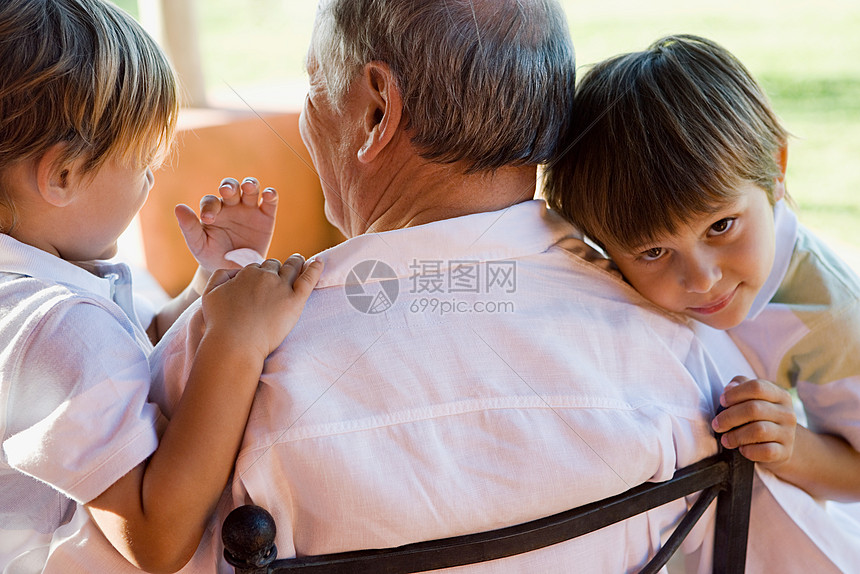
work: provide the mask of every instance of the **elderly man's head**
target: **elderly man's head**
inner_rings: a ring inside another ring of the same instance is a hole
[[[344,99],[354,78],[368,61],[383,61],[392,69],[402,96],[405,117],[412,141],[425,158],[438,162],[464,162],[475,171],[514,165],[540,164],[554,158],[558,132],[568,121],[574,86],[574,55],[564,14],[555,0],[324,0],[320,8],[313,48],[332,100],[337,107]]]
[[[429,196],[420,189],[420,181],[431,179],[450,181],[462,175],[498,174],[501,170],[530,168],[553,160],[558,153],[558,140],[570,121],[575,79],[574,53],[564,13],[556,0],[322,0],[307,61],[311,87],[300,124],[302,135],[321,177],[328,219],[348,235],[417,223],[413,217],[385,226],[375,215],[395,211],[381,195],[395,188],[419,201]],[[504,207],[499,205],[461,206],[443,216]],[[400,182],[380,176],[385,170],[401,169]],[[521,182],[519,202],[531,197]],[[417,173],[407,172],[413,164],[422,166]],[[437,205],[451,198],[441,197]]]

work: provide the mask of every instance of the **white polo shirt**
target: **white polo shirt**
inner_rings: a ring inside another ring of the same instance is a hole
[[[498,212],[477,214],[394,231],[355,237],[320,255],[327,267],[297,326],[267,361],[236,467],[233,497],[220,511],[251,501],[268,509],[277,521],[280,557],[383,547],[488,530],[535,519],[625,491],[642,482],[669,479],[675,470],[716,452],[710,425],[714,399],[727,379],[750,370],[723,333],[712,333],[714,347],[727,349],[717,366],[688,327],[655,310],[622,280],[572,253],[583,246],[576,231],[538,201],[529,201]],[[523,555],[461,569],[470,572],[622,572],[638,570],[653,554],[686,508],[683,500],[570,542]],[[185,345],[188,321],[180,319],[152,355],[154,388],[185,378],[192,357]],[[167,387],[160,399],[169,411],[182,389]],[[689,542],[688,549],[701,543],[701,532]]]
[[[150,381],[148,362],[151,345],[133,310],[130,271],[124,264],[92,263],[86,269],[0,234],[0,440],[0,571],[18,574],[41,572],[114,572],[131,568],[88,521],[82,507],[155,451],[158,439],[157,426],[164,419],[147,398]]]
[[[729,333],[760,376],[788,388],[795,388],[803,406],[807,426],[815,432],[842,436],[856,449],[860,449],[860,278],[825,244],[797,221],[796,215],[781,200],[775,207],[776,254],[772,272],[756,299],[746,320]],[[847,504],[813,499],[803,491],[776,478],[768,472],[760,471],[759,475],[771,492],[756,502],[750,541],[754,562],[748,565],[780,571],[790,571],[795,568],[818,572],[860,572],[860,503]],[[819,556],[817,560],[800,561],[777,549],[793,548],[798,556]],[[765,505],[768,500],[779,504]]]

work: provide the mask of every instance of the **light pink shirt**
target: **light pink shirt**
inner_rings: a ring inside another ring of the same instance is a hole
[[[582,246],[576,231],[536,200],[498,212],[477,214],[396,231],[356,237],[320,255],[327,267],[297,326],[266,363],[236,468],[232,500],[222,507],[222,516],[233,507],[251,501],[267,508],[276,517],[280,557],[392,546],[497,528],[535,519],[625,491],[641,482],[668,480],[676,469],[716,452],[710,425],[714,398],[726,380],[689,328],[652,308],[618,277],[571,253]],[[467,572],[634,572],[652,556],[686,507],[682,500],[573,541],[501,561],[464,568]],[[164,339],[152,358],[155,381],[183,379],[189,365],[187,314]],[[715,349],[724,344],[737,362],[725,372],[748,368],[723,333],[713,333]],[[169,412],[181,389],[167,388],[159,400]],[[695,548],[707,534],[707,526],[691,538],[687,548]]]

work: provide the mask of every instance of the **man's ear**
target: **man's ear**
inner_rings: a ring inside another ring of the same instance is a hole
[[[359,161],[363,163],[368,163],[374,160],[379,154],[391,141],[400,127],[402,116],[402,101],[400,91],[390,67],[386,63],[374,61],[365,65],[360,81],[361,85],[361,93],[365,96],[363,100],[365,114],[364,118],[365,140],[357,154]]]
[[[70,203],[74,195],[75,183],[74,179],[77,175],[74,162],[64,161],[63,155],[67,144],[59,143],[50,147],[36,162],[36,180],[38,191],[44,201],[57,207],[64,207]]]
[[[780,174],[776,179],[773,196],[773,201],[776,202],[782,199],[786,196],[786,185],[785,180],[787,164],[787,144],[784,142],[776,153],[775,158],[780,169]]]

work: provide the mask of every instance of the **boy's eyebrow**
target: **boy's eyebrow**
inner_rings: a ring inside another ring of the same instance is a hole
[[[645,242],[634,244],[624,241],[618,241],[616,237],[616,240],[608,243],[608,245],[604,246],[613,250],[631,254],[636,254],[656,246],[657,240],[651,241],[649,240]]]
[[[703,225],[710,225],[721,219],[726,217],[726,212],[733,212],[739,209],[738,202],[741,198],[738,196],[727,197],[723,202],[713,204],[708,212],[697,214],[691,214],[686,221],[680,221],[676,223],[677,226],[692,225],[698,221]],[[676,231],[663,230],[654,234],[655,239],[644,242],[628,249],[639,251],[645,251],[654,247],[659,247],[659,243],[668,238],[679,233]]]
[[[622,247],[621,250],[632,254],[639,254],[654,248],[660,247],[658,239],[654,241],[650,242],[628,247]]]

